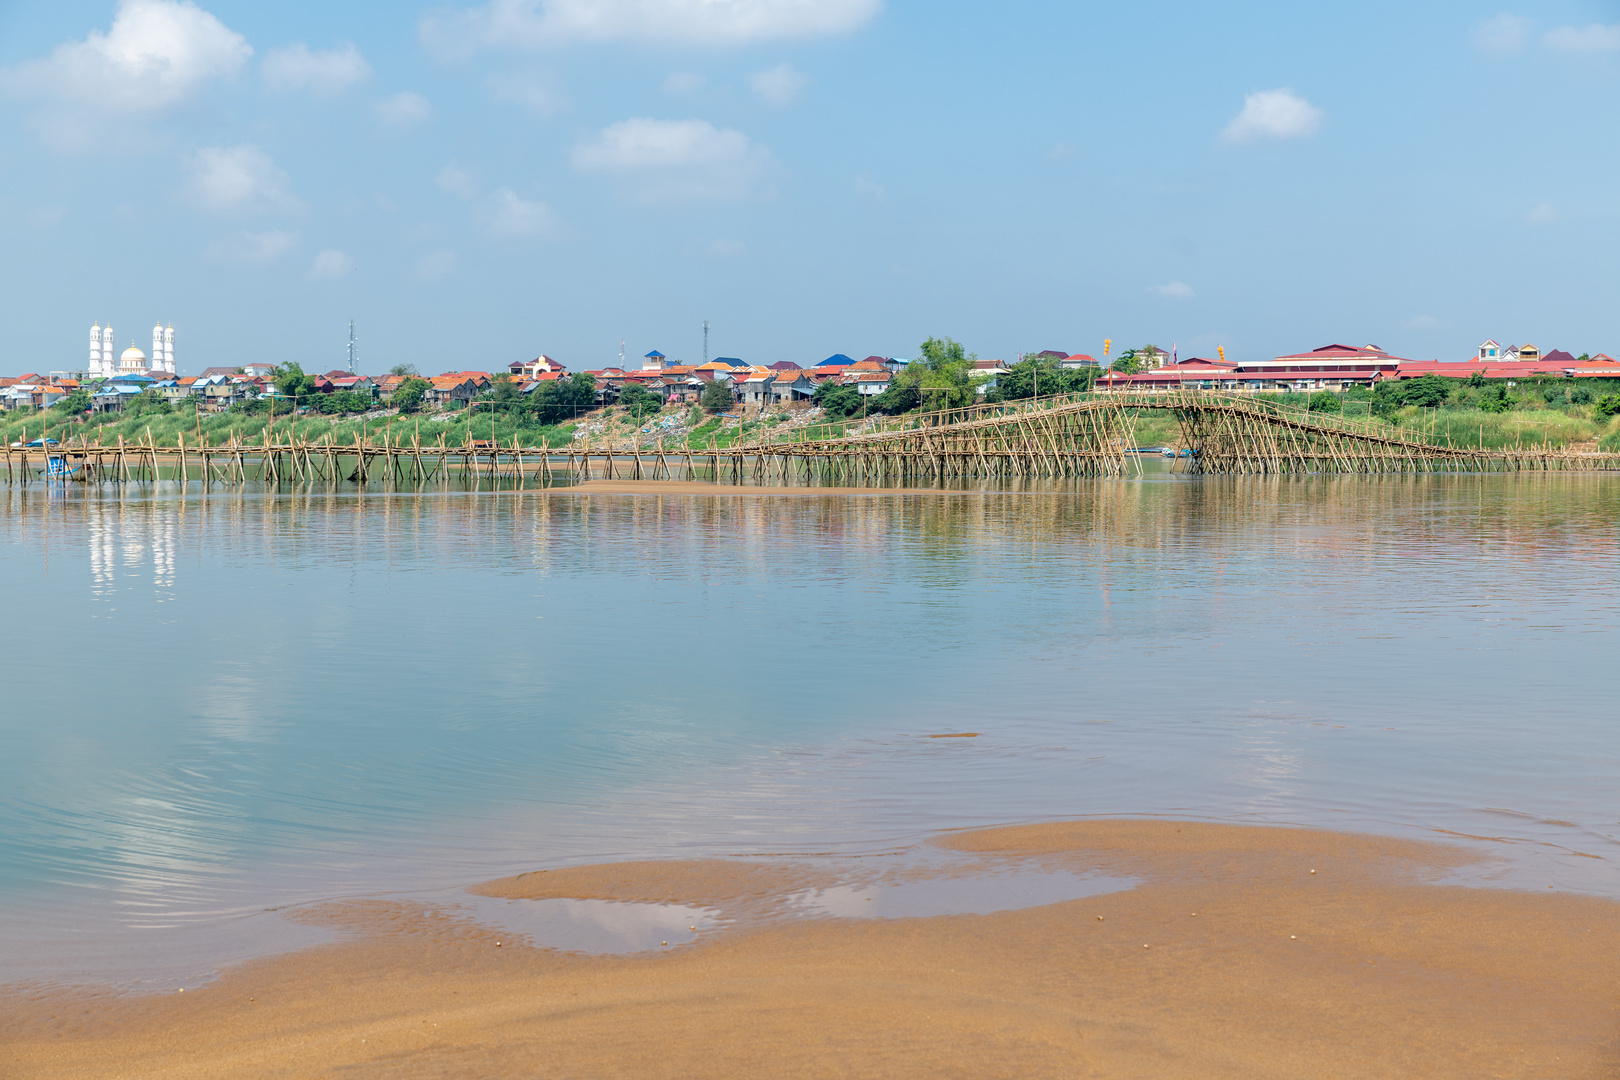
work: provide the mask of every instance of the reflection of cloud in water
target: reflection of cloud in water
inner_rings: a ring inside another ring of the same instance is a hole
[[[562,950],[598,953],[623,953],[688,943],[701,932],[718,926],[718,913],[708,909],[682,905],[562,898],[534,900],[485,897],[470,894],[457,902],[479,921],[528,938],[537,946]]]
[[[226,670],[216,671],[197,688],[199,720],[208,732],[218,738],[234,742],[265,743],[270,740],[275,722],[264,707],[273,689],[268,678],[255,672],[247,661],[226,662]]]
[[[1063,902],[1127,889],[1136,885],[1135,879],[1098,875],[1079,875],[1066,871],[1015,871],[1001,874],[963,877],[956,876],[836,886],[807,890],[789,899],[792,904],[808,914],[836,917],[870,917],[895,918],[966,914],[987,914]]]
[[[1249,791],[1248,797],[1242,801],[1248,811],[1268,810],[1295,804],[1299,794],[1298,780],[1304,770],[1301,754],[1297,749],[1285,746],[1275,732],[1245,736],[1228,753],[1231,778]]]

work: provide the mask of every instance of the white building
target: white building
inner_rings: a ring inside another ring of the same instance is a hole
[[[121,353],[116,353],[114,332],[110,324],[104,328],[98,324],[92,327],[90,334],[90,354],[87,374],[91,378],[110,378],[129,374],[176,375],[174,353],[174,327],[154,326],[152,352],[150,358],[132,343]]]

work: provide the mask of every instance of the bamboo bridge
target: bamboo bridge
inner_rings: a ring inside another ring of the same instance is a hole
[[[1168,447],[1180,472],[1208,475],[1620,470],[1620,454],[1584,451],[1538,443],[1497,449],[1455,445],[1450,434],[1417,432],[1232,394],[1178,391],[1148,394],[1092,393],[819,424],[785,434],[764,423],[723,446],[630,437],[576,440],[558,449],[466,439],[458,446],[390,433],[349,442],[232,438],[219,445],[181,435],[173,446],[120,438],[109,446],[77,439],[62,445],[15,445],[5,447],[5,480],[96,483],[168,480],[214,484],[381,483],[406,486],[438,480],[504,480],[562,486],[594,479],[701,480],[724,484],[766,483],[879,487],[1002,478],[1124,476],[1141,469],[1133,424],[1143,412],[1168,412],[1176,420],[1180,436]],[[814,437],[830,427],[842,429],[834,437]]]

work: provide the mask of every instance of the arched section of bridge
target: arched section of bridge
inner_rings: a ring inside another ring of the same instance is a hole
[[[1379,423],[1353,420],[1232,394],[1186,391],[1169,394],[1135,395],[1100,393],[862,421],[858,432],[838,438],[743,444],[726,451],[738,480],[749,471],[758,480],[871,484],[992,477],[1121,475],[1133,468],[1134,420],[1143,412],[1169,412],[1179,422],[1178,466],[1188,472],[1219,475],[1306,473],[1474,472],[1534,469],[1595,470],[1620,468],[1620,455],[1585,453],[1545,447],[1488,450],[1421,438]]]

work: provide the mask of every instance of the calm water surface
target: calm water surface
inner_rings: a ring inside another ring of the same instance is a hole
[[[0,490],[6,686],[0,709],[0,981],[106,979],[140,987],[195,983],[224,962],[316,939],[268,910],[346,895],[453,895],[465,884],[539,866],[647,856],[756,852],[865,853],[895,849],[939,829],[1099,813],[1306,824],[1473,842],[1506,857],[1486,880],[1620,896],[1619,478],[1546,476],[1201,480],[1154,474],[1036,493],[746,497],[588,496],[564,493],[278,494],[154,490]]]

